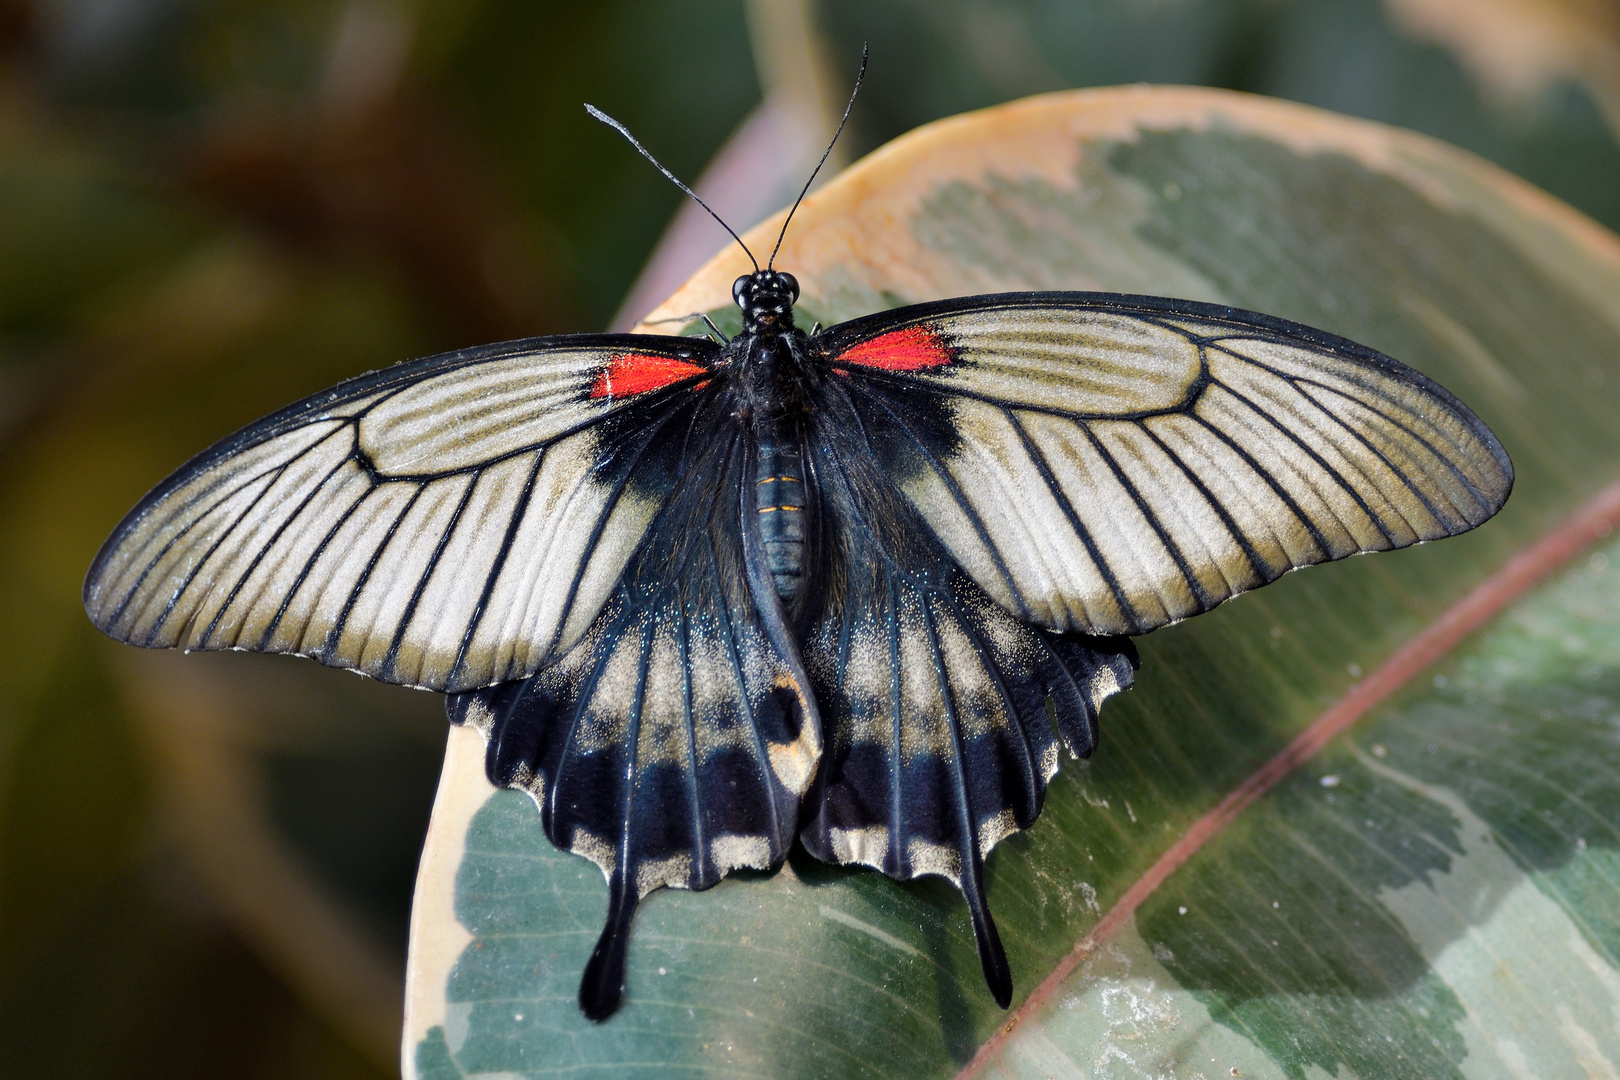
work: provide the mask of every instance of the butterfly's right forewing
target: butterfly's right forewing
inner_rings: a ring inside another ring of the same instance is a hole
[[[972,297],[880,313],[829,330],[824,345],[832,371],[843,377],[885,463],[929,526],[976,582],[1011,613],[1052,630],[1136,635],[1199,613],[1297,567],[1457,534],[1482,523],[1502,506],[1512,485],[1512,464],[1493,434],[1467,407],[1422,375],[1374,351],[1280,319],[1189,302],[1097,294],[1033,293]]]

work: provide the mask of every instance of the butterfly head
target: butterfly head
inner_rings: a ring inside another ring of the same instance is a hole
[[[743,312],[745,333],[751,333],[783,329],[792,326],[792,309],[800,294],[800,287],[795,277],[789,273],[767,269],[738,277],[734,283],[733,290],[734,299]]]

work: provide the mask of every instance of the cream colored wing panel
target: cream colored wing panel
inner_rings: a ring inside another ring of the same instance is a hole
[[[399,681],[419,685],[450,685],[464,673],[451,671],[462,657],[462,644],[485,611],[491,579],[504,564],[511,549],[507,541],[516,515],[528,506],[531,484],[543,454],[537,450],[504,460],[480,472],[435,557],[435,562],[413,600],[408,620],[396,634],[391,674]],[[472,682],[483,683],[498,673],[488,668],[473,673]]]
[[[1410,481],[1429,480],[1455,495],[1451,500],[1468,522],[1476,525],[1493,514],[1511,483],[1511,475],[1483,424],[1441,389],[1382,357],[1382,364],[1372,364],[1277,341],[1245,338],[1225,338],[1212,343],[1214,351],[1228,352],[1250,360],[1297,387],[1331,412],[1341,412],[1335,401],[1355,402],[1379,418],[1378,426],[1411,456],[1414,472],[1405,473]]]
[[[1270,371],[1211,349],[1210,370],[1220,388],[1242,402],[1272,430],[1267,444],[1288,454],[1297,449],[1294,465],[1328,504],[1363,551],[1411,545],[1432,528],[1434,518],[1408,484],[1368,444],[1361,434],[1318,406],[1293,383],[1277,379]]]
[[[1201,398],[1194,413],[1280,491],[1322,555],[1310,561],[1341,558],[1367,549],[1368,545],[1390,546],[1365,508],[1358,504],[1353,494],[1315,457],[1298,436],[1280,428],[1250,402],[1215,384]]]
[[[256,612],[255,602],[264,600],[260,571],[275,563],[283,542],[304,531],[303,515],[351,461],[352,437],[348,428],[337,431],[284,464],[262,496],[210,544],[208,557],[198,564],[184,587],[173,598],[167,621],[178,634],[175,644],[188,649],[220,648],[236,643],[244,617]]]
[[[588,432],[562,441],[547,449],[513,538],[512,550],[523,553],[522,558],[508,558],[500,568],[489,599],[479,619],[465,661],[469,677],[488,670],[491,683],[514,672],[533,669],[545,654],[566,650],[574,641],[563,638],[563,625],[572,607],[595,611],[605,598],[605,593],[580,594],[576,583],[586,564],[618,546],[622,539],[605,531],[614,491],[605,485],[578,482],[580,477],[588,475],[596,452],[596,441]],[[650,517],[627,527],[627,536],[639,539]],[[615,580],[625,559],[610,560]]]
[[[460,372],[454,380],[433,380],[411,386],[372,407],[359,422],[360,447],[383,476],[404,476],[476,468],[488,462],[552,440],[597,418],[604,405],[588,393],[603,364],[600,352],[508,357]]]
[[[1182,405],[1202,372],[1198,348],[1184,335],[1139,319],[1107,312],[1022,308],[941,319],[930,327],[947,339],[957,359],[946,374],[917,376],[923,380],[1005,401],[1064,410],[1084,401],[1087,413],[1111,415],[1158,411]]]
[[[1331,389],[1304,383],[1300,391],[1344,425],[1357,433],[1370,451],[1402,478],[1410,493],[1402,512],[1422,540],[1461,532],[1489,516],[1490,510],[1477,485],[1455,465],[1454,448],[1437,439],[1438,432],[1424,431],[1420,417],[1397,419]],[[1435,450],[1437,445],[1448,451],[1445,456]]]
[[[1088,425],[1047,415],[1016,413],[1037,453],[1069,531],[1093,555],[1123,613],[1120,623],[1097,622],[1096,632],[1111,634],[1140,632],[1139,627],[1161,625],[1201,611],[1190,578],[1179,571],[1177,551],[1168,544],[1156,520],[1147,513],[1139,494],[1094,437]],[[1072,495],[1084,491],[1086,500],[1078,506]]]
[[[295,564],[293,589],[281,596],[257,640],[244,635],[235,643],[241,648],[315,656],[336,664],[332,654],[333,632],[343,618],[351,597],[362,587],[370,569],[420,490],[415,484],[400,482],[377,485],[364,475],[362,496],[314,526],[298,546],[306,550],[288,559]]]
[[[949,457],[945,473],[924,474],[914,486],[933,488],[915,500],[938,532],[949,517],[929,518],[930,508],[968,502],[973,529],[959,535],[971,558],[976,540],[994,554],[981,585],[1009,609],[1044,625],[1125,627],[1131,620],[1122,595],[1114,588],[1087,535],[1075,528],[1075,521],[1050,477],[1051,465],[1012,413],[972,400],[957,401],[954,414],[964,435],[959,452]],[[952,551],[966,567],[971,559],[961,557],[953,546]]]
[[[1185,475],[1198,495],[1183,491],[1189,513],[1196,513],[1200,503],[1221,521],[1225,531],[1241,551],[1249,573],[1237,564],[1225,575],[1234,586],[1233,593],[1268,582],[1297,565],[1320,560],[1322,553],[1302,520],[1269,477],[1196,417],[1169,414],[1144,420],[1140,428],[1164,450],[1167,458]]]
[[[271,535],[256,563],[243,575],[229,603],[214,617],[215,624],[198,647],[209,648],[266,649],[279,652],[297,651],[296,638],[289,640],[285,615],[309,565],[318,555],[326,538],[350,517],[375,488],[371,477],[350,458],[339,465],[287,520],[280,536]]]
[[[1189,590],[1203,607],[1208,607],[1237,593],[1262,583],[1236,532],[1234,524],[1192,470],[1180,463],[1163,441],[1143,425],[1131,423],[1097,423],[1092,433],[1140,502],[1144,518],[1155,523],[1165,545],[1174,551],[1190,581]]]

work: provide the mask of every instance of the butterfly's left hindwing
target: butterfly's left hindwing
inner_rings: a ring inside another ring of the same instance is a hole
[[[527,680],[450,698],[451,719],[479,726],[488,739],[487,770],[492,783],[526,788],[537,801],[546,833],[558,846],[596,861],[610,881],[610,915],[581,987],[581,1006],[595,1019],[610,1014],[620,998],[630,920],[640,898],[660,887],[707,889],[736,867],[775,868],[784,859],[797,827],[800,803],[820,761],[821,731],[797,655],[771,628],[781,623],[775,595],[758,596],[750,587],[746,545],[740,542],[750,464],[749,446],[724,407],[707,409],[689,434],[687,468],[612,595],[584,637],[556,663]]]
[[[879,452],[908,498],[960,565],[1008,611],[1053,630],[1135,635],[1189,617],[1297,567],[1465,532],[1497,512],[1512,486],[1512,464],[1488,427],[1443,388],[1386,356],[1294,323],[1208,305],[1143,297],[1033,293],[965,298],[886,312],[834,327],[818,341],[826,365],[844,379]]]

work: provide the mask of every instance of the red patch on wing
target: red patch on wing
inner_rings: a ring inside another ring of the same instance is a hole
[[[951,364],[956,354],[937,330],[927,326],[917,325],[889,332],[857,344],[832,359],[834,364],[855,364],[887,371],[906,372],[942,367]]]
[[[707,374],[707,369],[695,363],[674,357],[648,354],[620,354],[612,357],[608,365],[600,372],[590,392],[592,398],[623,398],[656,390],[695,376]]]

